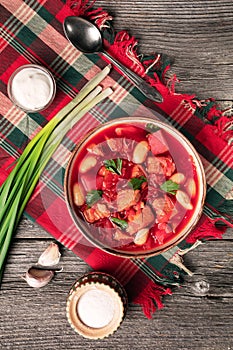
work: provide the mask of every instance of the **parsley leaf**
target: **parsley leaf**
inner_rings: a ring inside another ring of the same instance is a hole
[[[89,207],[93,207],[91,206],[95,203],[102,197],[103,191],[99,190],[92,190],[88,192],[86,196],[86,202]]]
[[[156,132],[161,129],[160,127],[153,124],[154,123],[149,123],[147,124],[146,125],[146,129],[152,133]]]
[[[137,179],[137,177],[133,178],[130,179],[129,184],[134,190],[140,189],[142,184],[142,183],[147,182],[147,181],[146,177],[142,176],[138,177]]]
[[[166,192],[170,194],[175,195],[177,190],[179,189],[179,184],[176,183],[171,180],[167,180],[169,181],[166,181],[161,185],[160,186],[161,189]]]
[[[122,229],[124,229],[122,230],[126,229],[128,225],[127,221],[123,220],[113,217],[110,218],[112,222]]]
[[[105,167],[110,171],[119,175],[123,174],[121,173],[122,169],[122,159],[118,158],[115,160],[111,159],[109,160],[105,160],[104,163]]]

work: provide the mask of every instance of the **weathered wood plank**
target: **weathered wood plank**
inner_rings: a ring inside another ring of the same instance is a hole
[[[209,0],[203,1],[151,1],[143,1],[100,1],[96,2],[96,6],[102,6],[110,12],[114,17],[114,25],[117,30],[128,29],[132,35],[139,39],[139,48],[142,53],[160,52],[174,58],[173,72],[176,73],[181,81],[177,86],[177,90],[181,92],[191,93],[195,93],[201,98],[215,97],[216,99],[227,100],[232,98],[233,54],[232,48],[233,40],[232,29],[233,9],[233,5],[232,1],[213,1]]]
[[[230,348],[233,334],[232,323],[233,319],[232,300],[233,296],[232,277],[232,252],[233,240],[210,242],[189,253],[185,262],[189,261],[188,267],[195,266],[195,275],[191,278],[187,278],[186,282],[182,288],[175,288],[173,296],[166,297],[166,307],[155,314],[153,320],[147,320],[143,315],[139,307],[130,304],[126,320],[118,332],[112,337],[107,340],[93,342],[85,340],[75,334],[67,323],[65,315],[65,300],[70,287],[77,277],[88,271],[88,266],[67,249],[62,249],[62,257],[60,265],[65,269],[59,274],[45,287],[38,290],[30,288],[20,277],[31,264],[35,263],[40,253],[50,241],[15,239],[7,266],[2,291],[0,295],[0,343],[3,349],[48,349],[50,344],[52,349],[81,349],[85,348],[94,349],[122,349],[122,343],[125,349],[146,349],[155,345],[158,349],[171,349],[175,346],[179,349],[190,349],[190,343],[193,349],[211,349],[222,350]],[[210,284],[210,289],[201,296],[195,288],[196,283],[204,280]],[[12,334],[12,322],[14,322],[14,338]],[[137,343],[139,335],[142,340],[142,344]],[[220,270],[216,265],[222,266]]]

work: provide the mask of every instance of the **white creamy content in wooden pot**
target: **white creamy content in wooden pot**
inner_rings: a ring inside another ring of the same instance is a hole
[[[114,315],[115,309],[115,305],[114,301],[110,295],[104,291],[101,291],[97,289],[92,289],[83,294],[79,300],[77,307],[77,312],[79,317],[84,324],[90,327],[95,328],[100,328],[104,327],[110,323]]]

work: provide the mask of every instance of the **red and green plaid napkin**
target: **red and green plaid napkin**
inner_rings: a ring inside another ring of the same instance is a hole
[[[174,91],[175,77],[165,79],[169,68],[169,59],[163,55],[138,56],[136,49],[136,40],[125,31],[114,33],[111,23],[112,17],[102,9],[93,9],[86,0],[64,2],[60,0],[16,0],[12,1],[2,0],[0,13],[1,27],[0,106],[0,183],[4,182],[10,171],[9,166],[18,158],[27,144],[40,129],[64,106],[73,98],[85,83],[107,64],[100,55],[86,56],[73,47],[66,39],[63,30],[63,22],[66,16],[74,14],[84,16],[95,22],[103,32],[105,47],[117,59],[143,77],[160,91],[164,99],[163,104],[157,105],[146,99],[120,72],[113,70],[108,78],[115,91],[111,97],[88,113],[67,135],[47,166],[24,213],[33,221],[40,225],[59,241],[88,263],[93,269],[107,272],[113,275],[125,286],[131,301],[142,305],[145,313],[149,317],[158,308],[162,307],[161,296],[171,293],[171,286],[182,284],[182,275],[189,272],[182,263],[182,255],[199,244],[199,242],[221,237],[227,226],[233,227],[233,184],[232,119],[225,116],[223,111],[219,110],[213,100],[201,101],[194,96],[178,94]],[[103,252],[87,243],[75,226],[67,210],[64,197],[63,184],[65,168],[75,144],[92,128],[109,120],[127,115],[148,116],[165,120],[183,133],[196,148],[204,165],[207,182],[207,195],[203,214],[197,226],[182,243],[165,253],[148,259],[126,259],[115,257]],[[29,63],[39,64],[48,68],[56,78],[57,92],[54,102],[43,112],[26,114],[13,105],[7,95],[7,81],[18,66]]]

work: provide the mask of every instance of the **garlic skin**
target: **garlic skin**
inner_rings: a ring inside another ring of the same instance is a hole
[[[41,255],[38,260],[38,264],[42,266],[53,266],[58,264],[60,260],[61,254],[60,254],[58,245],[55,243],[51,243]]]
[[[34,288],[40,288],[48,284],[54,276],[54,271],[50,270],[36,269],[38,268],[32,267],[26,272],[25,278],[24,276],[22,277],[28,284],[30,286]]]

